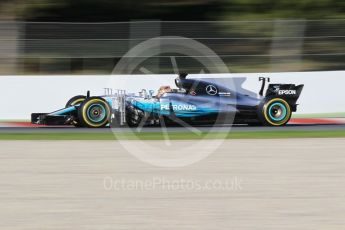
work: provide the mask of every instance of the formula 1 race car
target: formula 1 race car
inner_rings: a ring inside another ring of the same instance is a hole
[[[75,96],[69,100],[64,108],[51,113],[33,113],[31,116],[31,122],[35,124],[52,125],[73,125],[77,127],[82,127],[99,128],[114,124],[122,126],[127,125],[131,127],[142,126],[169,125],[181,125],[185,124],[192,125],[229,124],[249,124],[275,126],[282,126],[288,123],[291,117],[291,114],[297,110],[297,106],[296,102],[300,95],[304,85],[286,84],[269,84],[264,96],[265,83],[271,80],[268,78],[259,78],[262,83],[258,97],[255,97],[236,92],[222,85],[198,79],[187,79],[187,74],[181,74],[175,79],[176,89],[172,89],[168,86],[164,86],[160,88],[158,94],[154,96],[152,90],[148,91],[144,90],[138,95],[126,93],[126,90],[115,90],[107,88],[104,96],[91,97],[89,91],[86,96],[82,95]]]

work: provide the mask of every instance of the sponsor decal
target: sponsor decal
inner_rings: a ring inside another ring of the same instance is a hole
[[[195,105],[185,104],[178,104],[180,105],[175,104],[173,105],[172,106],[173,110],[176,111],[196,111],[197,109]],[[161,104],[161,110],[169,110],[170,108],[169,109],[169,104]]]
[[[231,96],[231,93],[229,92],[219,92],[219,95],[222,96]]]
[[[276,85],[277,86],[273,86],[274,89],[273,90],[274,92],[278,92],[280,89],[280,87]]]
[[[295,95],[296,94],[296,90],[278,90],[278,95]]]

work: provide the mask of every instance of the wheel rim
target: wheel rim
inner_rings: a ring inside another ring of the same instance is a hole
[[[103,105],[99,104],[91,104],[87,110],[86,115],[87,113],[87,118],[91,121],[95,123],[98,123],[103,121],[107,114],[106,109]]]
[[[270,119],[277,122],[281,121],[285,119],[287,115],[287,109],[285,105],[279,102],[276,102],[269,106],[268,112]]]

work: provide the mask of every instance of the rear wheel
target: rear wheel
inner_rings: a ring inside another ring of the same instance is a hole
[[[260,104],[258,112],[258,115],[261,121],[264,125],[273,126],[281,126],[285,125],[289,122],[292,113],[291,108],[288,102],[281,98],[267,98]]]
[[[95,128],[100,128],[104,127],[109,123],[111,115],[111,109],[109,105],[103,98],[99,97],[91,97],[86,99],[86,100],[82,102],[78,109],[78,118],[81,124],[86,127]]]

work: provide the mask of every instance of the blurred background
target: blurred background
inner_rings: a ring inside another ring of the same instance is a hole
[[[337,0],[185,0],[148,0],[144,1],[92,0],[1,0],[0,5],[0,75],[90,74],[110,74],[120,58],[134,46],[149,38],[161,36],[179,36],[192,38],[206,45],[218,54],[233,73],[338,70],[344,70],[345,52],[345,1]],[[145,64],[153,73],[172,73],[170,57],[162,56],[149,57]],[[201,66],[190,57],[179,56],[175,58],[181,71],[199,74]]]

